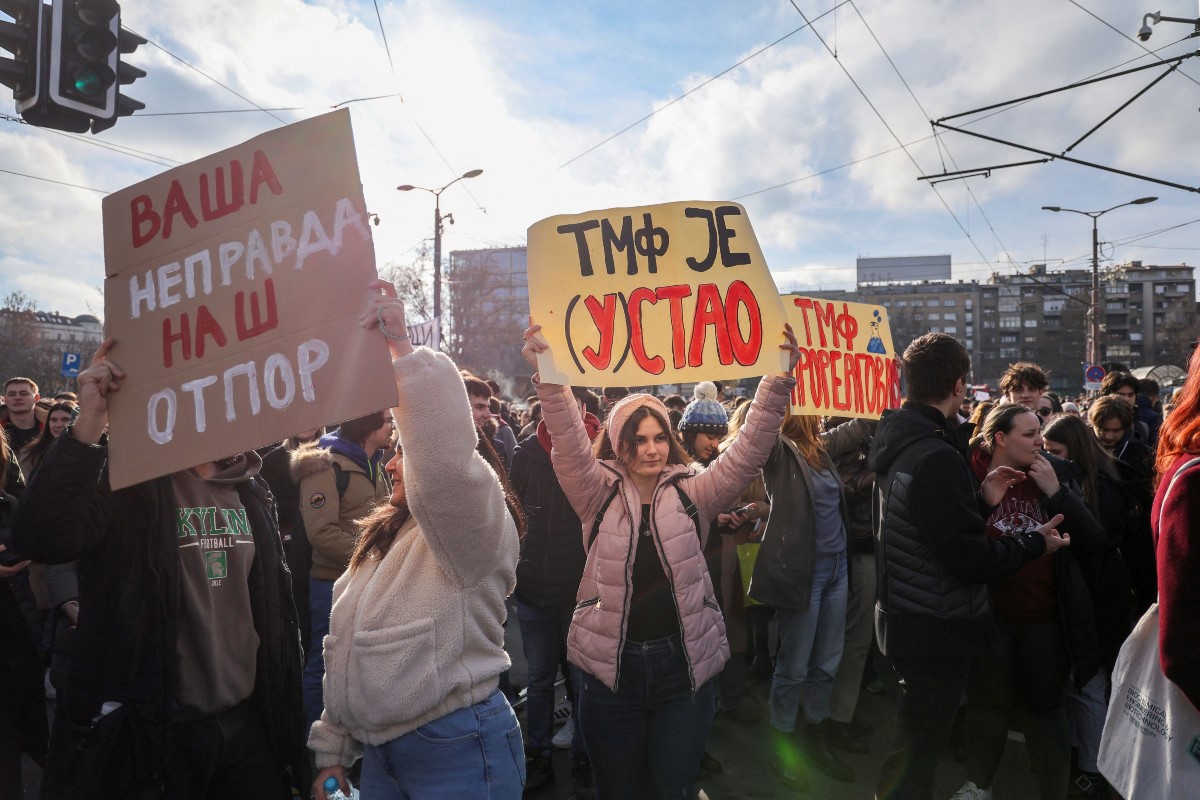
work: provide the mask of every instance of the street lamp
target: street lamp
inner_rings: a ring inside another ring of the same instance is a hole
[[[1088,332],[1087,358],[1089,365],[1099,364],[1099,326],[1100,290],[1098,264],[1098,236],[1097,221],[1099,217],[1115,209],[1131,205],[1141,205],[1155,202],[1158,197],[1143,197],[1100,211],[1084,211],[1056,206],[1042,206],[1043,210],[1055,212],[1070,212],[1090,217],[1093,223],[1092,240],[1092,277],[1091,300],[1088,312],[1090,322]]]
[[[453,225],[453,214],[441,215],[440,210],[440,194],[454,184],[461,180],[477,177],[483,173],[483,169],[471,169],[436,190],[423,187],[406,184],[398,186],[397,191],[423,190],[435,195],[434,236],[434,316],[440,327],[441,321],[441,239],[443,229],[443,221],[448,218]]]

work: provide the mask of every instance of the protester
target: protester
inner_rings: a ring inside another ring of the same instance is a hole
[[[38,765],[44,764],[48,732],[42,666],[36,643],[23,615],[18,598],[9,582],[27,570],[31,563],[25,559],[16,560],[10,552],[8,557],[0,558],[0,646],[4,647],[0,659],[0,798],[21,798],[23,791],[22,755],[26,754]],[[0,486],[7,486],[10,474],[15,473],[19,482],[21,472],[5,437],[0,434]],[[9,495],[0,499],[0,528],[8,527],[13,511],[13,498]],[[7,544],[0,543],[0,556],[7,551]]]
[[[46,423],[37,437],[19,451],[17,455],[23,473],[27,479],[31,476],[40,462],[42,457],[56,438],[60,437],[74,419],[77,407],[74,402],[57,402],[48,409]]]
[[[395,455],[386,466],[394,482],[389,502],[364,521],[348,569],[335,585],[329,635],[326,639],[325,709],[308,738],[320,771],[312,788],[318,800],[327,800],[323,782],[332,775],[346,791],[345,770],[362,754],[362,797],[377,800],[419,797],[491,798],[511,800],[521,797],[525,768],[520,726],[497,681],[510,662],[502,646],[505,599],[514,589],[519,546],[518,531],[499,477],[476,451],[477,439],[464,382],[448,357],[423,347],[414,349],[406,336],[405,310],[390,284],[376,281],[377,295],[360,321],[364,327],[379,327],[390,347],[399,399],[394,415],[399,437]]]
[[[380,465],[383,449],[389,444],[393,429],[390,414],[379,411],[342,423],[334,432],[322,435],[317,442],[301,445],[292,452],[290,464],[293,480],[299,484],[299,510],[311,549],[309,572],[310,641],[304,673],[304,698],[309,726],[320,717],[322,706],[322,682],[325,667],[322,652],[322,642],[328,630],[335,581],[345,572],[355,547],[359,520],[390,494],[391,486]]]
[[[1120,548],[1135,512],[1134,503],[1121,483],[1111,458],[1079,418],[1063,413],[1051,419],[1043,429],[1046,450],[1053,455],[1072,462],[1079,469],[1079,484],[1089,511],[1101,524],[1106,535],[1104,547],[1100,551],[1071,550],[1092,598],[1102,669],[1081,688],[1070,682],[1067,691],[1067,711],[1071,734],[1070,741],[1078,753],[1077,770],[1071,781],[1071,791],[1082,796],[1094,796],[1101,792],[1103,784],[1097,762],[1106,712],[1110,678],[1120,648],[1131,629],[1132,592],[1126,567]]]
[[[1196,709],[1200,711],[1200,633],[1197,627],[1197,610],[1200,605],[1200,465],[1194,461],[1200,454],[1200,357],[1193,351],[1185,384],[1173,396],[1174,409],[1165,419],[1160,429],[1156,465],[1158,474],[1155,499],[1151,517],[1155,539],[1158,568],[1158,596],[1160,660],[1164,675],[1178,687]],[[1164,503],[1164,497],[1174,482],[1169,502]]]
[[[892,658],[906,686],[898,704],[895,738],[877,783],[877,796],[889,800],[930,797],[937,764],[949,736],[956,710],[965,689],[972,659],[984,650],[994,630],[987,598],[989,580],[1011,575],[1049,550],[1053,551],[1069,544],[1054,528],[1062,519],[1057,516],[1039,528],[1002,538],[988,538],[982,511],[998,504],[1008,487],[1026,479],[1020,471],[1002,466],[988,475],[977,493],[966,463],[955,444],[952,419],[959,406],[971,367],[969,354],[958,340],[948,334],[930,333],[915,339],[903,354],[903,374],[908,397],[900,410],[885,411],[873,440],[868,463],[876,473],[878,598],[874,612],[881,651]]]
[[[1076,471],[1071,463],[1043,453],[1040,417],[1024,405],[1005,405],[990,414],[971,451],[970,463],[975,479],[981,482],[998,466],[1021,471],[1027,478],[1009,487],[987,520],[987,536],[999,539],[1045,524],[1053,514],[1062,518],[1057,527],[1071,537],[1071,547],[1036,559],[1012,576],[994,579],[989,586],[997,633],[973,667],[968,689],[965,736],[968,759],[968,782],[953,800],[983,800],[987,798],[1006,744],[1010,724],[1019,708],[1032,771],[1043,800],[1064,798],[1069,780],[1070,761],[1065,695],[1069,674],[1076,689],[1085,686],[1101,668],[1091,595],[1075,561],[1075,552],[1097,556],[1105,549],[1106,533],[1071,486]]]
[[[1046,373],[1039,365],[1029,362],[1019,362],[1010,365],[1000,380],[999,386],[1003,395],[1002,403],[1023,405],[1034,410],[1038,401],[1050,384]]]
[[[290,585],[270,495],[256,477],[261,461],[252,451],[113,491],[105,470],[109,394],[119,389],[126,373],[108,357],[116,342],[108,338],[78,378],[80,411],[73,428],[46,452],[12,520],[16,550],[31,559],[54,564],[78,559],[80,614],[66,686],[59,694],[42,794],[44,800],[125,797],[285,800],[308,786],[310,770],[304,749],[300,675],[302,659]],[[198,544],[202,535],[211,541],[207,554]],[[220,536],[212,528],[230,523]]]
[[[798,733],[799,749],[787,742],[776,748],[772,764],[787,787],[803,791],[809,784],[807,769],[810,765],[841,782],[854,782],[854,770],[834,751],[832,729],[826,722],[831,714],[833,689],[844,646],[848,591],[849,521],[835,459],[865,450],[873,425],[860,421],[820,434],[820,417],[795,415],[789,406],[782,427],[762,471],[770,508],[750,587],[751,598],[775,608],[780,644],[769,699],[771,729],[781,734]]]
[[[1153,536],[1150,525],[1154,474],[1153,453],[1147,446],[1135,439],[1132,433],[1134,425],[1134,408],[1130,402],[1115,394],[1098,397],[1089,408],[1088,416],[1092,430],[1102,447],[1112,455],[1119,475],[1134,503],[1134,521],[1129,527],[1122,545],[1122,553],[1127,564],[1135,596],[1134,617],[1140,616],[1155,601],[1158,593]]]
[[[38,387],[34,381],[25,377],[13,377],[6,381],[4,387],[4,416],[0,420],[0,428],[7,437],[9,444],[13,451],[18,453],[40,433],[43,424],[39,416],[40,411],[37,404],[40,398]]]
[[[588,555],[569,636],[569,659],[584,671],[580,716],[600,797],[690,797],[715,712],[715,689],[712,680],[729,657],[724,625],[702,554],[711,520],[734,501],[760,469],[777,434],[794,381],[790,374],[800,353],[789,325],[781,348],[790,354],[786,373],[762,379],[747,422],[735,444],[702,472],[695,473],[667,424],[667,407],[651,395],[631,394],[612,405],[593,448],[568,387],[546,384],[537,386],[545,421],[555,443],[552,459],[562,487],[585,526],[582,535]],[[533,323],[524,333],[524,357],[534,365],[547,346],[537,335],[542,327]]]
[[[723,406],[718,402],[716,386],[712,381],[701,381],[694,387],[693,399],[682,411],[682,417],[677,426],[683,446],[698,463],[706,465],[717,456],[717,447],[728,432],[728,416]]]
[[[514,490],[521,499],[528,525],[517,567],[516,605],[522,644],[528,668],[526,715],[526,735],[530,758],[527,765],[526,792],[555,781],[552,761],[555,677],[565,659],[567,636],[586,557],[579,540],[580,521],[559,483],[551,462],[553,441],[544,421],[538,420],[535,434],[519,443],[514,454],[510,478]],[[583,680],[578,668],[571,664],[565,671],[567,699],[574,713],[565,724],[571,726],[572,782],[577,793],[592,788],[592,771],[578,718],[578,694]],[[582,414],[588,437],[595,437],[601,422],[591,413]],[[577,402],[582,408],[584,389],[572,389]]]

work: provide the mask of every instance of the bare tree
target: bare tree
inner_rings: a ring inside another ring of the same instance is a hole
[[[431,257],[427,247],[423,246],[418,250],[415,258],[406,262],[393,261],[385,264],[382,273],[383,277],[396,286],[398,297],[404,302],[409,322],[419,322],[431,319],[433,312],[432,294]]]

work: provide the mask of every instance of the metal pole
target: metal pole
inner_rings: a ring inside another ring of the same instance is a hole
[[[441,237],[442,231],[440,209],[440,193],[435,193],[434,238],[434,250],[433,254],[434,264],[434,317],[440,327],[441,321]]]
[[[1097,216],[1093,216],[1092,254],[1093,252],[1092,267],[1091,312],[1090,339],[1088,351],[1089,365],[1094,365],[1100,363],[1100,323],[1099,319],[1100,307],[1100,289],[1098,267],[1098,241]]]

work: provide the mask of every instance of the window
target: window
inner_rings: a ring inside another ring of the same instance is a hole
[[[939,320],[941,317],[940,313],[934,312],[928,315],[928,320]]]
[[[905,300],[900,300],[896,302],[896,308],[905,308],[908,306],[908,302]]]
[[[967,338],[965,341],[965,346],[969,349],[974,349],[974,343],[972,338]]]
[[[1158,284],[1154,286],[1155,290],[1155,294],[1164,294],[1166,289],[1166,285],[1162,284]]]
[[[932,298],[927,301],[927,305],[930,307],[939,307],[941,304],[939,298]]]
[[[1026,319],[1023,324],[1025,328],[1037,328],[1037,319]]]
[[[1187,293],[1190,288],[1188,284],[1184,283],[1185,284],[1176,284],[1173,291],[1180,293]]]
[[[923,300],[919,299],[915,299],[911,302],[913,307],[923,307],[925,304]]]
[[[1000,358],[1005,359],[1020,359],[1020,353],[1019,348],[1013,347],[1009,347],[1007,348],[1003,347],[999,349]]]
[[[1015,328],[1020,327],[1021,321],[1019,316],[1011,315],[1004,315],[1000,317],[1000,327],[1005,328]]]
[[[1013,313],[1018,312],[1019,304],[1016,298],[1004,298],[999,303],[999,311],[1002,313]]]
[[[955,307],[957,304],[957,300],[954,298],[946,298],[943,302],[944,307]],[[968,301],[968,308],[970,301]]]
[[[943,315],[943,319],[949,321],[957,321],[957,313],[953,312],[948,312]]]
[[[957,335],[957,326],[947,326],[943,328],[945,333],[953,335]]]
[[[937,326],[933,326],[931,327],[930,328],[930,332],[937,333],[943,332],[941,328]]]
[[[1017,334],[1013,333],[1011,334],[1000,334],[999,341],[1003,344],[1016,344],[1018,340]]]
[[[966,299],[964,305],[967,310],[971,310],[973,307],[973,299]]]

